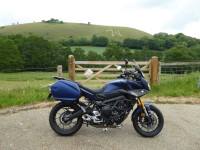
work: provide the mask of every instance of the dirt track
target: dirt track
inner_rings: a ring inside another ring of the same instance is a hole
[[[178,104],[155,104],[163,113],[165,120],[165,124],[163,129],[159,135],[153,138],[145,138],[140,136],[133,128],[132,124],[130,120],[130,116],[124,123],[122,129],[110,129],[106,132],[104,132],[100,129],[89,127],[87,128],[84,124],[82,127],[74,136],[66,137],[62,137],[53,132],[49,126],[48,117],[51,108],[43,108],[26,111],[4,115],[0,115],[0,150],[18,149],[23,150],[32,149],[36,150],[37,149],[55,149],[84,150],[102,150],[107,149],[112,150],[135,150],[139,149],[158,150],[173,150],[171,149],[180,150],[200,150],[200,105]]]

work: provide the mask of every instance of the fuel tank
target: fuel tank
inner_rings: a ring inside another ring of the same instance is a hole
[[[70,103],[74,102],[74,101],[79,99],[81,97],[80,90],[77,84],[76,83],[64,80],[60,80],[58,81],[52,85],[50,89],[51,89],[51,92],[55,100],[59,100],[69,104]]]
[[[127,90],[142,89],[144,88],[142,83],[140,81],[136,81],[124,79],[116,79],[118,80],[113,80],[106,84],[105,88],[104,93],[108,93],[114,90],[121,89]]]

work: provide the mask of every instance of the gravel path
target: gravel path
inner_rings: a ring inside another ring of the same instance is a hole
[[[124,123],[122,129],[110,129],[106,132],[104,132],[100,129],[89,126],[83,125],[81,129],[74,135],[69,137],[64,137],[60,136],[53,132],[49,125],[48,118],[51,108],[46,108],[34,109],[26,111],[22,111],[17,113],[12,113],[5,115],[0,115],[0,150],[61,150],[105,150],[139,150],[143,149],[154,150],[173,150],[171,149],[180,150],[200,150],[200,105],[180,104],[155,104],[162,112],[164,116],[165,122],[164,128],[159,135],[153,138],[145,138],[141,136],[134,130],[131,122],[130,115]]]

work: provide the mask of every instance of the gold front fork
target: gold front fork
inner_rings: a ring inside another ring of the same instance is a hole
[[[142,113],[143,118],[145,116],[149,116],[147,112],[146,108],[141,98],[139,98],[137,102],[139,106],[140,105],[141,106],[144,112],[145,113]]]
[[[139,106],[140,105],[145,112],[146,108],[141,98],[139,98],[137,102]]]

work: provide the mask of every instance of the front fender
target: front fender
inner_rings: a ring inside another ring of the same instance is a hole
[[[132,118],[131,118],[133,122],[133,118],[139,113],[143,111],[142,107],[140,106],[136,108],[132,114]],[[149,103],[145,104],[144,104],[149,115],[151,115],[150,112],[150,106],[153,106],[153,104],[147,104]]]

